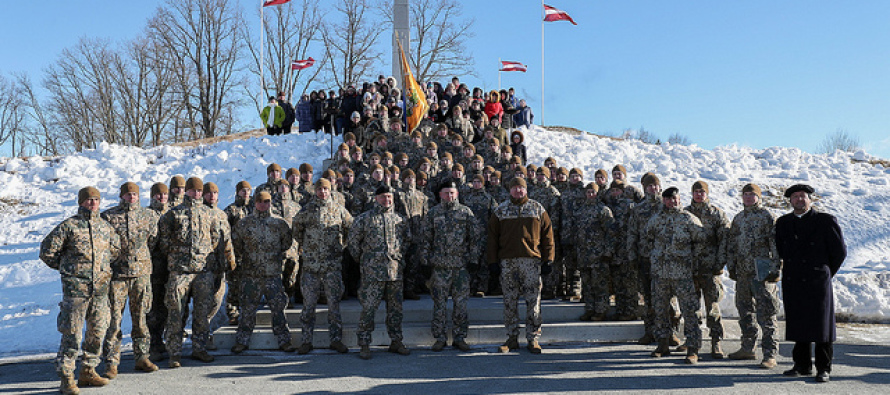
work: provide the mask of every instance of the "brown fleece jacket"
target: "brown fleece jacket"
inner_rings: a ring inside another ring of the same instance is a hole
[[[544,260],[553,261],[555,257],[553,235],[550,217],[542,205],[537,202],[526,197],[518,201],[512,199],[499,205],[492,214],[488,224],[488,237],[486,258],[488,263],[497,263],[504,259],[523,257],[532,257]]]

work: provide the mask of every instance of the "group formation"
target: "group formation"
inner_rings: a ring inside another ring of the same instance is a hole
[[[541,354],[541,298],[585,303],[583,321],[643,319],[646,331],[639,344],[657,343],[653,358],[683,351],[686,363],[697,364],[702,343],[700,315],[702,297],[713,359],[723,358],[720,301],[725,294],[721,277],[725,269],[734,281],[742,335],[741,349],[727,355],[733,359],[756,359],[755,346],[761,330],[762,368],[776,367],[777,282],[782,278],[789,340],[795,341],[794,366],[786,375],[812,374],[810,342],[816,342],[816,366],[821,381],[827,381],[834,338],[834,317],[830,281],[847,254],[836,219],[811,207],[813,188],[797,184],[784,191],[795,211],[777,220],[761,203],[761,188],[751,183],[741,188],[742,211],[731,220],[708,199],[709,185],[701,180],[691,185],[691,201],[684,209],[678,187],[663,188],[657,174],[647,173],[640,178],[641,190],[632,184],[623,165],[595,171],[593,182],[585,182],[581,169],[560,167],[554,158],[547,158],[541,167],[526,163],[522,129],[503,130],[495,121],[486,125],[479,135],[441,123],[428,122],[407,134],[396,116],[384,128],[344,131],[343,142],[318,179],[310,163],[286,170],[274,162],[267,167],[267,179],[254,189],[246,179],[234,185],[235,202],[224,209],[217,208],[220,190],[213,182],[179,176],[151,186],[149,207],[141,207],[139,186],[131,181],[120,186],[120,204],[99,214],[100,192],[89,186],[78,193],[78,213],[57,226],[41,243],[40,259],[62,274],[63,297],[57,325],[63,336],[56,362],[64,393],[77,393],[79,386],[101,386],[117,376],[120,363],[121,317],[129,299],[136,370],[157,371],[156,361],[167,358],[170,369],[180,367],[185,324],[191,307],[193,360],[213,362],[211,320],[223,306],[230,323],[238,326],[233,354],[247,350],[259,307],[264,303],[271,309],[273,330],[282,351],[304,354],[312,351],[316,304],[327,303],[330,348],[345,354],[339,305],[342,298],[357,297],[362,307],[357,333],[360,359],[370,359],[374,315],[380,303],[386,301],[386,328],[391,341],[388,351],[408,356],[411,352],[402,342],[402,301],[428,292],[433,300],[432,351],[442,351],[448,344],[447,300],[453,299],[450,333],[454,349],[469,351],[467,299],[503,295],[507,341],[497,349],[506,353],[519,348],[518,300],[523,298],[528,309],[525,324],[526,349]],[[285,315],[286,306],[302,302],[300,344],[293,343]],[[83,364],[78,380],[74,382],[75,362],[83,344]],[[104,359],[105,378],[95,371]],[[685,343],[677,336],[682,320]]]

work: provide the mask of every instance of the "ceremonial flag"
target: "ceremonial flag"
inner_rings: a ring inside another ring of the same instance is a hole
[[[544,5],[545,16],[544,21],[549,22],[557,21],[562,20],[566,20],[570,22],[574,25],[578,25],[566,12],[553,7],[548,5]]]
[[[498,71],[516,71],[527,72],[527,66],[519,62],[507,61],[501,61],[503,67]]]
[[[403,78],[404,93],[406,98],[407,126],[406,132],[410,133],[416,128],[427,113],[429,108],[425,94],[423,90],[414,78],[402,47],[400,40],[396,40],[399,44],[401,63]]]
[[[289,2],[291,0],[264,0],[262,7],[285,4]]]
[[[312,57],[307,58],[309,59],[303,60],[294,60],[291,65],[291,69],[294,70],[301,70],[310,67],[314,65],[315,61]]]

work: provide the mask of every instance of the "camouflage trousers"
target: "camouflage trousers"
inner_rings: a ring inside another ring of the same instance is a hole
[[[141,357],[149,355],[150,334],[146,322],[146,314],[151,305],[152,299],[152,291],[149,274],[144,276],[113,279],[110,284],[109,300],[110,308],[110,320],[103,347],[103,355],[106,363],[110,365],[119,365],[121,353],[120,349],[122,337],[122,332],[121,328],[123,313],[129,298],[129,309],[132,323],[131,336],[133,343],[133,351],[137,360]]]
[[[560,291],[559,282],[561,275],[561,263],[563,258],[560,250],[556,254],[556,260],[551,264],[552,270],[548,275],[540,275],[542,287],[541,294],[546,298],[553,298],[563,296],[557,291]]]
[[[583,288],[581,274],[579,269],[577,251],[574,247],[565,248],[564,246],[562,259],[558,260],[555,266],[554,270],[558,275],[557,294],[569,297],[582,295]]]
[[[424,284],[426,279],[424,277],[419,263],[421,259],[419,246],[415,243],[412,242],[409,247],[404,261],[405,265],[403,271],[403,278],[404,290],[417,292],[422,284]]]
[[[166,284],[168,280],[169,274],[165,269],[159,272],[156,270],[150,275],[152,292],[151,306],[146,318],[146,322],[150,335],[150,346],[151,350],[161,351],[165,349],[164,340],[164,332],[168,313],[165,302],[166,292]]]
[[[655,338],[660,339],[670,338],[672,334],[672,315],[670,306],[672,297],[677,296],[684,322],[684,331],[687,346],[694,349],[700,349],[702,341],[702,333],[699,323],[698,313],[700,308],[700,302],[692,279],[669,279],[653,277],[651,283],[653,307],[655,311]]]
[[[719,276],[707,274],[705,275],[697,275],[693,278],[697,297],[701,296],[704,300],[704,307],[707,326],[709,329],[709,334],[712,339],[722,339],[724,335],[724,331],[719,303],[723,299],[725,294],[722,281]]]
[[[777,284],[773,283],[756,281],[752,275],[747,276],[739,276],[736,282],[736,297],[735,302],[739,316],[739,322],[742,332],[741,347],[745,350],[753,352],[758,335],[758,325],[763,332],[761,343],[764,358],[774,358],[778,352],[778,344],[776,336],[777,320],[777,315],[779,303],[777,295]]]
[[[541,294],[542,284],[540,262],[540,258],[510,258],[501,261],[501,285],[503,290],[504,308],[504,321],[508,337],[519,337],[518,299],[520,295],[525,299],[527,315],[526,320],[526,338],[530,341],[540,338],[542,321],[541,310]]]
[[[182,350],[184,320],[183,313],[188,307],[189,294],[191,294],[194,305],[192,311],[192,345],[193,351],[204,351],[210,334],[209,319],[214,314],[211,310],[217,304],[214,299],[217,277],[214,273],[209,272],[191,273],[172,272],[167,283],[165,301],[168,312],[165,331],[166,348],[170,356],[181,356]]]
[[[362,309],[358,326],[357,337],[359,345],[370,345],[372,340],[372,333],[375,327],[375,313],[382,300],[386,299],[386,325],[388,334],[392,341],[401,342],[403,338],[402,329],[403,312],[402,308],[403,300],[403,284],[402,280],[390,281],[377,281],[369,280],[362,278],[358,296]]]
[[[300,290],[299,281],[301,270],[300,259],[285,258],[282,280],[284,290],[288,299],[292,298],[298,301],[300,297]]]
[[[57,320],[57,328],[61,335],[60,347],[54,362],[56,370],[60,377],[73,376],[75,370],[76,360],[81,350],[81,343],[83,343],[83,351],[82,362],[84,366],[95,367],[99,364],[103,338],[109,324],[109,304],[108,300],[109,288],[109,282],[100,282],[93,284],[88,280],[69,277],[62,277],[63,297],[59,304],[60,310]],[[86,322],[86,332],[85,337],[82,330]]]
[[[240,283],[241,271],[239,267],[226,273],[227,291],[225,299],[226,307],[226,314],[229,319],[238,318],[240,314],[239,312],[240,300]]]
[[[448,298],[450,295],[453,301],[452,322],[452,341],[464,340],[468,332],[468,311],[467,307],[470,291],[470,275],[466,268],[437,268],[433,269],[431,285],[431,291],[433,302],[433,317],[431,326],[432,334],[437,340],[447,341],[447,304]]]
[[[219,312],[224,303],[227,289],[226,282],[226,272],[220,272],[215,274],[215,281],[213,287],[213,304],[210,309],[208,319],[211,337],[214,331],[223,325],[226,320],[221,317],[225,315],[225,311]]]
[[[591,312],[595,315],[600,316],[604,316],[609,312],[610,302],[609,283],[611,266],[607,263],[603,262],[586,267],[581,269],[581,281],[583,288],[582,297],[585,307],[585,312]]]
[[[302,343],[312,343],[316,320],[316,308],[319,297],[322,291],[325,293],[328,309],[327,317],[329,326],[329,336],[331,342],[342,340],[342,322],[340,310],[340,303],[344,290],[344,285],[341,270],[332,270],[321,273],[317,273],[304,270],[301,277],[300,285],[303,298],[303,307],[300,319],[302,328]]]
[[[639,278],[638,267],[630,262],[623,258],[617,258],[612,261],[610,271],[612,276],[611,279],[615,296],[616,311],[619,316],[639,316],[640,305],[639,304]]]
[[[257,277],[246,275],[241,278],[240,300],[241,314],[235,340],[237,344],[248,345],[256,323],[256,314],[264,299],[271,312],[273,333],[279,345],[289,344],[291,337],[284,311],[287,306],[288,298],[283,285],[281,276]]]

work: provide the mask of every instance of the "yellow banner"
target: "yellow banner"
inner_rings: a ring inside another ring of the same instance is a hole
[[[423,90],[414,78],[402,47],[400,40],[396,40],[399,44],[401,63],[403,78],[404,93],[406,98],[407,132],[410,133],[416,128],[427,113],[429,108],[425,94]]]

